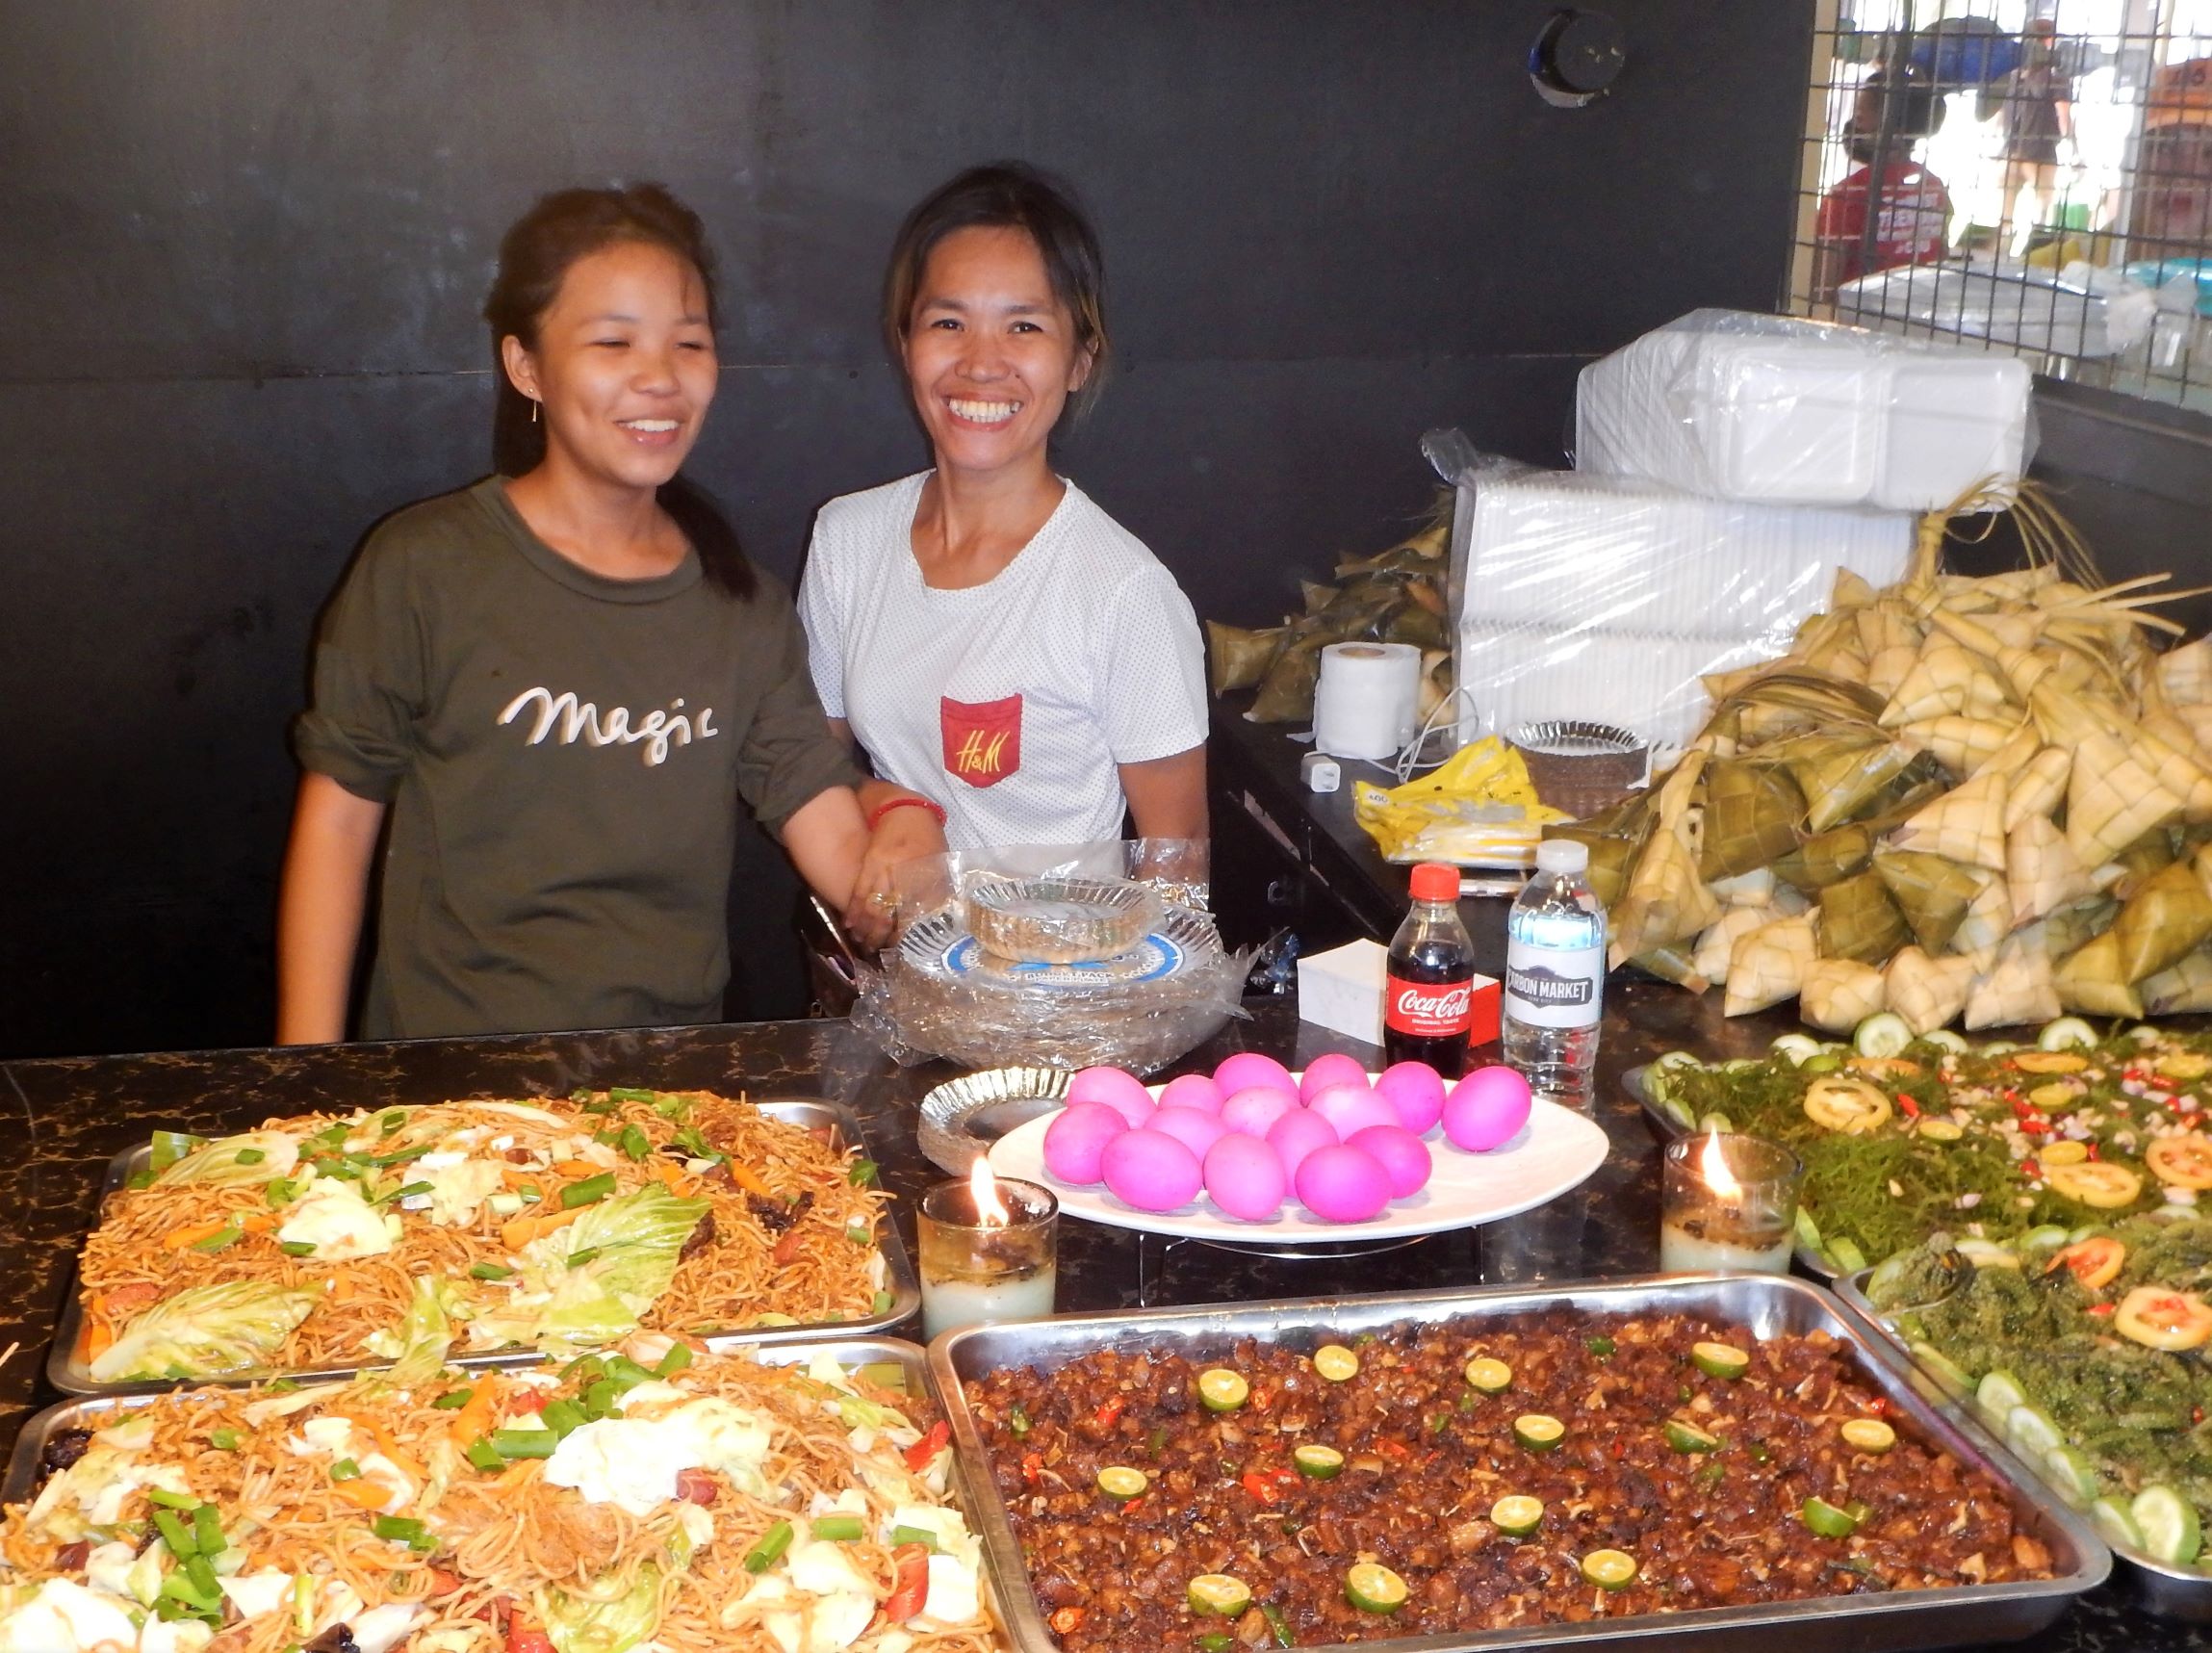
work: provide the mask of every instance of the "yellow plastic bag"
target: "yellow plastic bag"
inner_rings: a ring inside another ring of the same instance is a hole
[[[1540,803],[1521,756],[1496,736],[1465,745],[1440,767],[1391,789],[1361,781],[1354,784],[1354,817],[1391,863],[1431,860],[1479,866],[1531,866],[1542,825],[1569,817]]]

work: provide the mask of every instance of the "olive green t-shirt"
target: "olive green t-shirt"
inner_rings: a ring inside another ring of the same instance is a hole
[[[707,581],[695,552],[671,575],[630,581],[602,578],[564,558],[529,530],[497,477],[401,511],[373,533],[323,621],[315,658],[312,705],[296,731],[299,760],[360,796],[391,805],[377,948],[363,1033],[374,1038],[676,1024],[718,1020],[729,970],[726,908],[740,797],[772,832],[824,789],[859,779],[811,689],[803,635],[785,589],[762,574],[753,598],[737,602]]]

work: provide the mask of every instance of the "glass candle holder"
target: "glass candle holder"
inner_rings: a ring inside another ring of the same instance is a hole
[[[925,1339],[951,1330],[1050,1315],[1055,1307],[1058,1201],[1046,1187],[1016,1179],[997,1179],[992,1185],[1008,1218],[996,1221],[968,1181],[942,1182],[925,1191],[917,1215],[918,1258]]]
[[[1787,1274],[1792,1253],[1801,1165],[1795,1155],[1782,1146],[1749,1135],[1711,1132],[1681,1138],[1667,1146],[1662,1158],[1662,1191],[1659,1267],[1666,1272],[1745,1271]]]

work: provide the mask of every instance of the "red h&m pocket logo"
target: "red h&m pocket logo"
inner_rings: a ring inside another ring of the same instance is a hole
[[[1019,769],[1022,696],[1016,694],[987,703],[962,703],[945,696],[940,701],[940,726],[944,767],[948,774],[973,787],[986,788]]]

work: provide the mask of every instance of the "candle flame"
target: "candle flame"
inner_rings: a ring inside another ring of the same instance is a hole
[[[1010,1214],[999,1196],[995,1180],[987,1158],[980,1156],[974,1162],[969,1180],[979,1227],[1005,1227],[1011,1223]]]
[[[1742,1186],[1735,1176],[1719,1145],[1719,1131],[1707,1132],[1704,1144],[1700,1151],[1699,1166],[1702,1177],[1716,1196],[1726,1201],[1739,1201],[1743,1193]]]

